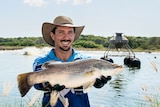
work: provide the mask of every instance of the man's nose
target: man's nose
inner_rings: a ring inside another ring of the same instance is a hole
[[[69,39],[70,37],[69,33],[64,33],[63,39],[64,38],[65,39]]]

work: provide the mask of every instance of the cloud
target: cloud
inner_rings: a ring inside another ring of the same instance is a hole
[[[73,0],[73,4],[75,5],[86,4],[90,3],[92,0]]]
[[[72,2],[73,6],[74,5],[87,4],[91,2],[93,0],[55,0],[58,2],[56,3],[60,5],[62,3]]]
[[[56,0],[57,4],[59,5],[63,3],[69,3],[67,2],[74,4],[72,5],[76,5],[87,4],[89,3],[93,0]],[[39,7],[44,5],[48,3],[44,0],[23,0],[24,3],[31,6],[35,6]]]
[[[45,4],[46,4],[45,0],[24,0],[24,3],[29,5],[32,6],[38,6],[39,7]]]
[[[67,2],[69,0],[56,0],[57,2],[57,4],[59,4]]]

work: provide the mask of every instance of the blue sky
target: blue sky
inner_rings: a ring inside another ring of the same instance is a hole
[[[81,25],[85,25],[85,30],[81,33],[85,35],[90,34],[100,36],[106,36],[104,37],[113,36],[117,31],[126,34],[124,35],[139,36],[144,36],[149,37],[156,36],[160,36],[160,0],[13,0],[15,1],[7,0],[2,0],[0,4],[0,37],[38,37],[42,36],[41,32],[42,22],[52,22],[55,17],[59,15],[64,15],[68,16],[72,18],[75,24]]]

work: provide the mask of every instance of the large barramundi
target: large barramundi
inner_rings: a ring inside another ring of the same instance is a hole
[[[78,87],[83,86],[84,89],[86,89],[91,86],[93,86],[94,82],[95,82],[96,78],[100,78],[103,75],[107,77],[108,76],[112,76],[119,73],[123,70],[123,67],[119,65],[111,63],[107,61],[98,59],[82,59],[84,60],[79,60],[71,62],[66,62],[58,63],[54,61],[50,61],[43,64],[43,67],[44,69],[38,72],[31,72],[25,73],[18,75],[18,86],[20,93],[22,97],[26,95],[26,94],[34,84],[48,82],[53,86],[56,84],[65,85],[66,88],[74,88]],[[60,94],[56,91],[53,91],[51,94],[51,100],[53,99],[56,101],[50,101],[51,105],[55,105],[56,102],[59,95]]]

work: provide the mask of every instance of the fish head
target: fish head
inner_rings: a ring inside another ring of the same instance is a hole
[[[94,67],[99,70],[102,71],[104,71],[107,75],[107,73],[111,75],[117,74],[121,72],[123,70],[123,66],[121,65],[115,64],[108,61],[102,60],[96,60],[94,63],[93,67]]]

